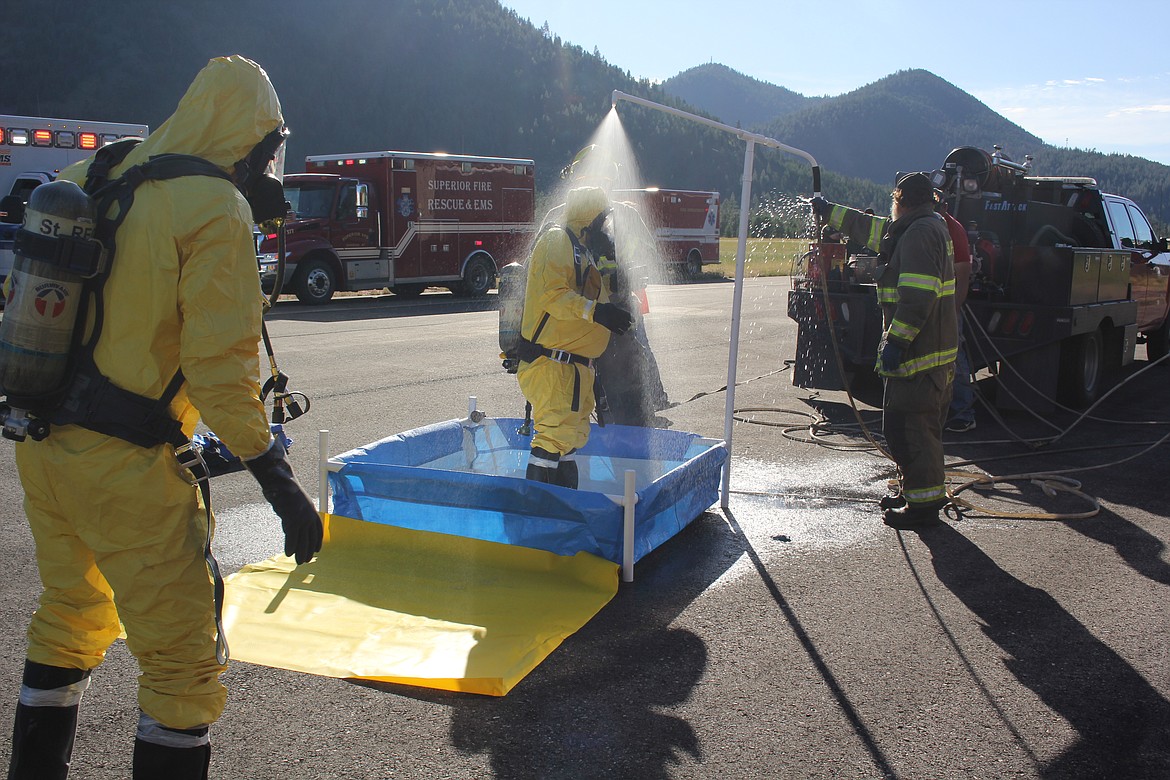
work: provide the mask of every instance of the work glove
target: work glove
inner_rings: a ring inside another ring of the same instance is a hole
[[[629,312],[611,303],[598,303],[595,308],[593,316],[593,321],[618,335],[624,335],[634,323],[634,318]]]
[[[902,363],[904,350],[904,346],[898,342],[891,339],[886,342],[880,353],[880,360],[882,369],[887,372],[894,372]]]
[[[268,451],[258,457],[245,461],[245,465],[259,483],[263,494],[281,520],[285,538],[284,555],[294,556],[298,565],[309,562],[315,553],[320,550],[323,538],[323,524],[320,516],[310,499],[296,480],[284,449],[279,441],[274,441]]]
[[[823,219],[826,219],[832,211],[832,204],[823,197],[818,195],[814,197],[810,200],[810,205],[814,214]]]

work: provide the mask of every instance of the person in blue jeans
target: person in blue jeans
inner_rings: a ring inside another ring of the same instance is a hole
[[[945,218],[952,242],[954,254],[955,284],[955,302],[958,319],[958,334],[959,338],[951,400],[944,430],[951,432],[966,432],[976,428],[975,411],[975,395],[971,376],[972,372],[963,334],[963,307],[968,290],[971,273],[971,252],[966,229],[948,211],[946,201],[939,199],[935,210]]]

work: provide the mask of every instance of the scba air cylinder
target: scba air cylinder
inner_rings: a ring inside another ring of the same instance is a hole
[[[520,340],[526,288],[527,267],[517,263],[509,263],[500,270],[498,300],[500,320],[499,337],[500,348],[506,354],[514,353]]]
[[[58,180],[38,187],[31,193],[22,227],[14,237],[14,260],[0,333],[0,388],[13,408],[35,408],[38,401],[60,390],[66,379],[71,343],[82,294],[84,278],[95,274],[100,261],[100,246],[93,237],[96,224],[94,202],[78,185],[70,181]]]

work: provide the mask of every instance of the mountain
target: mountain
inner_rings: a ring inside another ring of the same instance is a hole
[[[53,13],[11,13],[0,28],[5,81],[0,110],[10,114],[148,123],[153,129],[168,117],[194,75],[211,56],[240,53],[264,65],[277,89],[289,128],[288,170],[295,172],[306,155],[391,149],[533,158],[542,194],[557,187],[559,172],[610,117],[613,89],[764,132],[814,155],[823,168],[825,193],[858,206],[884,207],[894,170],[937,167],[951,146],[1002,144],[1016,159],[1033,152],[1040,172],[1097,176],[1104,186],[1135,197],[1153,216],[1170,221],[1170,170],[1146,160],[1050,147],[955,87],[925,71],[905,71],[835,98],[809,98],[713,64],[693,68],[661,85],[651,84],[531,23],[492,0],[207,0],[197,3],[167,3],[154,0],[91,0],[68,3],[68,25]],[[745,144],[733,135],[626,102],[617,113],[646,185],[720,191],[730,206],[739,196]],[[756,146],[754,193],[761,198],[777,193],[807,197],[812,189],[808,166],[782,153]]]
[[[1104,189],[1134,198],[1152,219],[1164,225],[1170,221],[1170,166],[1128,155],[1109,154],[1052,146],[1000,115],[964,91],[925,70],[903,70],[843,95],[800,104],[796,101],[776,103],[767,85],[718,65],[691,69],[663,83],[664,91],[686,100],[728,123],[731,117],[760,116],[775,112],[769,119],[744,126],[813,154],[828,176],[839,173],[845,191],[834,191],[828,177],[824,188],[827,196],[857,205],[879,208],[885,204],[869,202],[873,192],[857,185],[856,178],[881,184],[887,193],[897,171],[938,169],[949,152],[959,146],[975,146],[988,150],[999,144],[1012,159],[1023,162],[1030,154],[1036,175],[1093,176]],[[753,101],[751,108],[736,104],[735,100]]]
[[[722,123],[747,129],[764,125],[786,115],[799,111],[819,102],[823,99],[806,97],[785,88],[757,80],[720,64],[710,63],[689,69],[663,82],[661,86],[664,92],[677,97],[693,106],[697,106],[720,119]]]

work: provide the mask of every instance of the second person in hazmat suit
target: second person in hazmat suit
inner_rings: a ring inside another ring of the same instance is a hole
[[[631,312],[634,317],[634,325],[627,333],[612,337],[596,364],[605,402],[603,417],[609,423],[657,428],[670,423],[656,412],[672,407],[663,384],[658,366],[647,336],[638,293],[643,295],[650,272],[661,265],[655,238],[634,204],[617,198],[621,168],[594,143],[580,150],[569,165],[562,170],[562,177],[576,186],[599,186],[610,199],[612,210],[613,246],[595,257],[611,302]],[[544,225],[554,224],[563,219],[564,204],[551,208],[544,220]]]
[[[604,227],[610,212],[610,202],[601,188],[583,187],[569,191],[561,225],[543,228],[528,263],[518,380],[522,392],[533,408],[535,429],[526,476],[533,480],[576,489],[579,475],[572,455],[588,441],[590,418],[595,404],[593,362],[605,349],[611,334],[624,334],[634,324],[632,314],[609,301],[595,258],[613,244]]]
[[[227,654],[219,652],[214,588],[218,574],[210,557],[210,515],[199,489],[178,465],[175,445],[142,446],[90,428],[118,426],[118,413],[95,406],[92,418],[76,424],[55,424],[46,440],[18,443],[16,456],[44,591],[29,626],[27,658],[15,720],[10,778],[64,778],[68,771],[80,702],[91,676],[124,626],[126,644],[139,663],[138,726],[134,744],[133,778],[206,779],[210,757],[209,727],[224,710],[226,691],[220,680]],[[286,135],[280,105],[266,73],[255,62],[235,56],[212,59],[191,84],[172,116],[110,171],[111,179],[155,155],[178,153],[206,159],[229,176],[188,175],[140,184],[116,234],[116,252],[101,296],[102,330],[92,353],[96,368],[113,385],[148,399],[160,399],[179,376],[183,380],[165,411],[190,438],[200,418],[245,462],[283,523],[286,554],[307,563],[322,544],[322,520],[295,479],[282,447],[273,440],[260,397],[259,349],[262,305],[251,227],[255,217],[249,199]],[[86,160],[65,170],[61,177],[83,184],[91,164]]]

